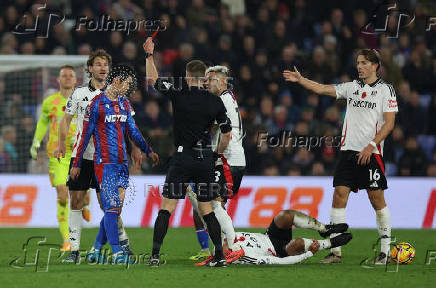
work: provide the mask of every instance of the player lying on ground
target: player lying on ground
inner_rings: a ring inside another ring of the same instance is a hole
[[[67,99],[72,92],[76,83],[76,75],[73,67],[66,65],[60,68],[57,80],[60,88],[59,91],[47,97],[42,104],[42,113],[37,125],[32,146],[30,152],[32,158],[36,160],[38,149],[49,127],[49,137],[46,148],[47,155],[49,159],[49,175],[52,186],[56,188],[57,196],[57,217],[61,234],[64,241],[61,251],[69,251],[71,248],[68,227],[68,217],[69,219],[67,178],[69,170],[68,169],[72,153],[72,146],[74,142],[74,136],[76,125],[71,125],[69,130],[67,129],[68,138],[65,144],[66,148],[65,158],[60,161],[56,158],[56,149],[58,145],[58,134],[60,119],[64,116]],[[86,221],[90,222],[90,212],[86,205],[84,209],[78,216],[81,222],[83,217]],[[89,197],[86,204],[89,204]]]
[[[383,148],[385,139],[393,129],[395,124],[395,115],[398,111],[396,96],[393,86],[378,78],[377,72],[381,65],[378,53],[373,49],[362,49],[357,51],[356,66],[360,79],[337,85],[325,85],[310,80],[302,76],[294,66],[294,71],[284,70],[283,75],[286,81],[298,83],[307,89],[321,95],[326,95],[339,99],[346,99],[347,107],[343,127],[339,160],[334,174],[333,185],[335,187],[330,218],[330,223],[340,223],[345,222],[345,211],[350,191],[356,192],[360,189],[366,189],[370,201],[376,213],[376,221],[381,244],[380,253],[373,263],[383,265],[390,261],[389,254],[391,233],[390,214],[384,196],[384,192],[387,188],[387,183],[383,158]],[[340,247],[335,249],[320,263],[341,263],[341,251]]]
[[[345,245],[352,239],[352,234],[344,232],[348,229],[348,225],[344,223],[331,225],[326,225],[320,222],[316,219],[301,212],[293,210],[284,210],[277,214],[273,219],[265,234],[246,232],[236,232],[236,240],[245,252],[246,255],[232,263],[239,264],[295,264],[313,256],[317,251]],[[321,237],[327,237],[333,233],[342,233],[330,239],[319,240],[302,238],[292,239],[292,226],[299,228],[306,228],[318,231]],[[204,263],[199,263],[195,265],[201,265]]]
[[[70,174],[72,179],[77,179],[80,173],[81,163],[85,149],[93,135],[95,147],[94,164],[100,191],[101,202],[104,212],[104,216],[100,223],[100,229],[93,247],[93,252],[98,258],[103,245],[108,241],[112,249],[112,263],[127,263],[129,255],[121,249],[119,240],[117,219],[121,211],[122,204],[121,197],[128,186],[129,173],[125,139],[127,133],[130,137],[143,152],[153,160],[153,165],[157,164],[159,160],[158,156],[145,141],[132,116],[130,104],[126,97],[136,89],[136,78],[132,68],[121,65],[113,67],[108,76],[106,82],[107,89],[93,99],[86,112],[83,124],[83,135],[77,150],[77,156],[74,161]]]

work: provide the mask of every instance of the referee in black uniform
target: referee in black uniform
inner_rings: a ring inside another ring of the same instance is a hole
[[[207,225],[209,234],[215,247],[215,255],[213,260],[209,262],[208,266],[218,267],[227,265],[222,249],[221,234],[221,228],[213,211],[211,201],[217,197],[219,190],[214,186],[214,166],[215,160],[211,146],[210,133],[211,127],[216,120],[224,138],[231,138],[231,124],[226,115],[226,109],[221,99],[209,93],[206,89],[202,89],[204,75],[207,67],[204,63],[198,60],[193,60],[186,65],[186,81],[177,79],[174,87],[168,79],[158,79],[158,74],[153,59],[154,44],[150,36],[143,45],[146,55],[146,71],[148,80],[153,82],[156,89],[166,96],[172,101],[174,118],[173,123],[175,151],[170,163],[163,190],[163,197],[160,210],[154,226],[153,247],[149,266],[160,266],[159,255],[161,246],[168,229],[169,219],[176,207],[178,200],[185,198],[186,188],[191,182],[196,185],[195,189],[199,203],[199,209]]]

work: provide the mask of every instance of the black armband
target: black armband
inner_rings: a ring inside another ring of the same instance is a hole
[[[219,125],[220,129],[220,130],[223,134],[226,133],[230,132],[232,130],[231,125],[230,123],[223,123]]]

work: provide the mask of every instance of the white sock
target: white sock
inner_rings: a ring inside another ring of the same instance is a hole
[[[322,240],[317,240],[320,245],[320,246],[319,250],[323,250],[328,249],[332,246],[331,245],[330,239],[326,239]],[[312,245],[313,241],[312,239],[302,238],[304,242],[304,250],[306,253],[311,245]]]
[[[324,232],[326,231],[325,225],[314,218],[301,212],[293,210],[294,217],[293,224],[298,228],[303,228],[312,229],[317,231]]]
[[[237,243],[233,243],[236,236],[231,218],[230,217],[224,209],[219,201],[212,201],[212,203],[213,211],[221,227],[221,229],[224,234],[226,238],[228,243],[229,249],[234,250],[239,250],[241,246]]]
[[[328,249],[331,247],[331,243],[330,239],[324,239],[322,240],[318,240],[318,242],[320,245],[320,246],[319,250],[323,250]]]
[[[199,209],[198,202],[196,195],[192,190],[190,185],[187,189],[187,194],[188,198],[190,201],[193,208],[197,213],[200,217],[200,218],[203,223],[203,227],[207,227],[207,225],[204,220]]]
[[[380,210],[376,210],[376,219],[379,236],[381,239],[381,250],[379,250],[387,255],[389,255],[390,248],[391,234],[391,227],[390,214],[387,206]]]
[[[302,254],[297,255],[293,256],[289,256],[281,258],[272,256],[259,256],[266,261],[264,262],[266,262],[270,264],[280,264],[284,265],[295,264],[300,262],[313,256],[312,252],[309,251]]]
[[[118,219],[118,224],[119,236],[119,240],[120,242],[125,240],[129,240],[128,237],[128,236],[124,228],[124,226],[121,218],[119,214]]]
[[[78,251],[80,246],[80,241],[82,226],[82,210],[74,210],[70,209],[69,220],[69,233],[70,237],[71,249],[73,251]]]
[[[330,223],[333,224],[345,223],[345,208],[333,208],[331,209],[330,218]],[[341,247],[335,247],[337,248],[332,248],[331,251],[334,255],[339,256],[341,256]],[[330,239],[335,237],[336,236],[340,234],[338,233],[334,233],[330,235]]]
[[[311,245],[312,245],[313,241],[312,239],[302,238],[304,242],[304,250],[306,253]]]

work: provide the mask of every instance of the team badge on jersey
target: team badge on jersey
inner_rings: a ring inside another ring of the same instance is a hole
[[[85,120],[89,120],[89,118],[91,114],[91,109],[89,104],[85,109],[85,113],[84,118]]]

